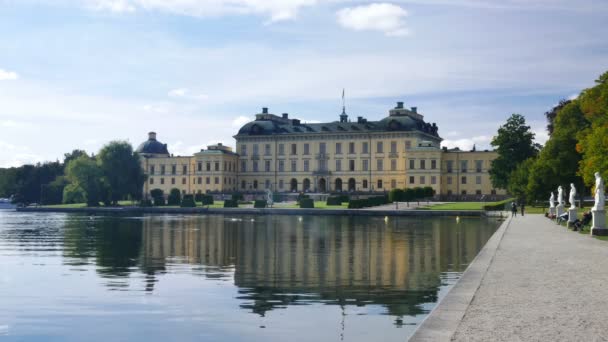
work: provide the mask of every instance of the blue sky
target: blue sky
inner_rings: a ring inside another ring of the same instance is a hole
[[[264,107],[277,114],[286,112],[305,121],[336,121],[340,113],[342,88],[346,88],[347,111],[352,119],[362,115],[373,121],[383,118],[398,100],[417,107],[428,122],[436,122],[447,146],[488,148],[491,137],[511,113],[524,114],[542,144],[546,139],[544,113],[562,98],[568,98],[593,85],[593,81],[608,68],[608,3],[604,0],[404,0],[400,1],[284,0],[0,0],[0,167],[61,158],[64,153],[80,147],[94,153],[109,140],[124,139],[136,145],[146,139],[148,131],[157,131],[159,140],[169,144],[170,153],[186,155],[219,141],[234,146],[233,133]]]

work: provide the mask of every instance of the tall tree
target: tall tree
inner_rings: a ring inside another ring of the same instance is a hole
[[[66,176],[73,186],[70,187],[78,187],[85,191],[87,206],[98,206],[103,196],[102,171],[95,161],[88,157],[83,155],[69,162],[66,168]]]
[[[88,155],[85,150],[75,149],[71,152],[67,153],[64,154],[64,159],[63,164],[64,162],[64,167],[72,160],[73,160],[83,155],[88,157]]]
[[[516,196],[518,200],[523,201],[527,201],[527,197],[529,177],[530,171],[536,160],[535,158],[529,158],[518,165],[514,171],[509,176],[509,182],[507,190],[512,195]]]
[[[608,71],[599,77],[594,87],[584,90],[579,97],[580,107],[586,118],[591,124],[590,127],[581,131],[578,136],[580,141],[576,149],[582,154],[582,159],[580,162],[580,174],[583,178],[586,184],[591,185],[594,183],[594,172],[600,172],[605,180],[608,176]]]
[[[505,124],[498,129],[498,134],[491,140],[491,145],[494,146],[498,154],[497,158],[493,160],[489,171],[492,184],[495,188],[507,189],[509,181],[509,177],[521,162],[538,154],[539,146],[534,143],[534,133],[531,132],[530,127],[526,125],[525,118],[519,114],[512,114]]]
[[[134,199],[140,199],[142,194],[142,190],[145,177],[138,155],[133,150],[132,146],[127,141],[112,141],[102,148],[96,157],[103,174],[104,181],[107,185],[109,190],[109,198],[114,205],[121,199],[125,199],[129,196]]]
[[[556,118],[559,111],[564,107],[572,101],[570,100],[561,99],[557,105],[550,110],[546,112],[545,111],[545,116],[548,122],[547,126],[547,130],[550,136],[553,134],[554,128],[554,124],[555,118]]]

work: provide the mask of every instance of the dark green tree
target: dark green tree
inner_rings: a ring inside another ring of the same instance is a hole
[[[525,118],[519,114],[512,114],[505,124],[499,128],[496,136],[492,139],[491,144],[495,148],[498,155],[496,159],[493,160],[489,171],[492,184],[494,188],[508,189],[509,177],[521,162],[538,154],[539,146],[534,143],[534,133],[531,132],[530,126],[526,125]]]
[[[134,152],[132,147],[128,142],[122,141],[112,141],[104,146],[100,151],[96,158],[102,172],[104,181],[107,187],[109,200],[114,205],[118,204],[118,200],[130,198],[137,200],[141,199],[142,194],[141,190],[145,181],[145,176],[139,160],[139,156]]]
[[[172,188],[170,192],[167,199],[167,204],[171,206],[176,206],[180,205],[181,201],[181,193],[179,189],[175,188]]]

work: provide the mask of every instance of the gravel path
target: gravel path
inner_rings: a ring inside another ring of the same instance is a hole
[[[553,223],[539,214],[515,217],[506,230],[492,261],[452,338],[456,341],[608,341],[608,242],[599,240],[570,231]]]

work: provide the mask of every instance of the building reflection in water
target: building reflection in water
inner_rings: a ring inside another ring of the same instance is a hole
[[[294,305],[317,303],[333,305],[381,305],[387,314],[399,317],[422,314],[425,310],[422,304],[436,301],[440,287],[445,284],[451,272],[462,272],[497,228],[497,222],[486,219],[463,219],[458,225],[453,218],[416,219],[406,218],[346,217],[321,216],[317,217],[277,216],[239,217],[209,216],[147,216],[136,218],[102,218],[83,225],[81,221],[68,221],[75,227],[65,227],[66,252],[70,260],[89,259],[94,255],[99,275],[110,280],[109,286],[120,288],[129,283],[125,279],[130,273],[139,271],[144,274],[146,291],[154,291],[154,285],[162,274],[183,271],[208,279],[231,281],[238,287],[240,307],[263,316],[268,311]]]

